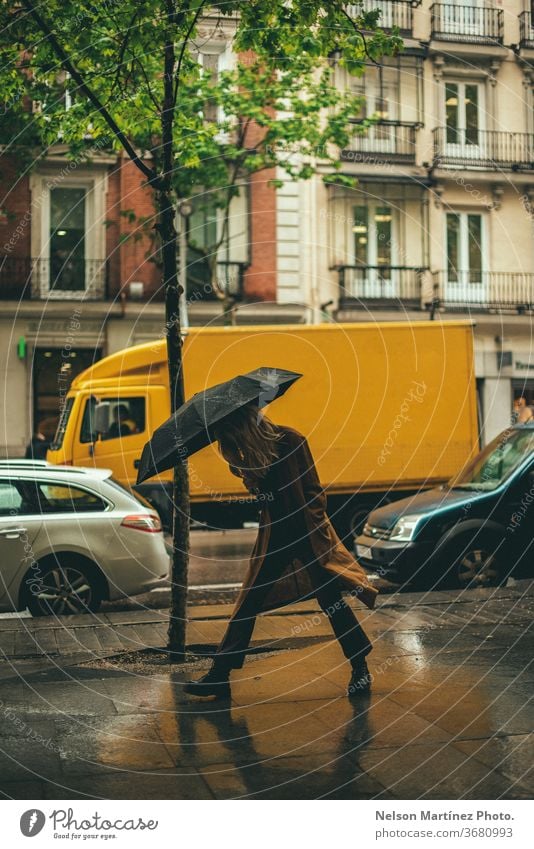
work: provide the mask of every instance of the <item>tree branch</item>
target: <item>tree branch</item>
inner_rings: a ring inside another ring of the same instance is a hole
[[[173,35],[170,25],[173,19],[174,11],[174,5],[173,0],[166,0],[166,13],[167,23],[164,46],[164,66],[163,83],[164,93],[161,117],[162,140],[163,176],[164,187],[168,191],[170,184],[174,163],[173,150],[174,89],[175,52]]]
[[[377,66],[381,66],[381,63],[377,62],[370,54],[368,49],[367,42],[362,30],[360,30],[352,19],[347,11],[342,7],[340,10],[342,13],[348,20],[352,26],[357,35],[359,35],[363,42],[364,52],[366,56],[371,62]]]
[[[157,173],[146,165],[137,153],[133,146],[107,109],[102,103],[73,63],[48,24],[30,0],[21,0],[24,6],[50,44],[60,61],[63,67],[77,84],[80,91],[84,93],[108,125],[133,162],[151,183],[157,187],[159,180]]]

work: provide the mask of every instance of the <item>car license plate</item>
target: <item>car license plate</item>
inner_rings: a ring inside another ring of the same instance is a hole
[[[360,558],[371,560],[373,559],[372,554],[372,550],[369,546],[357,545],[356,550],[357,556],[362,557]]]

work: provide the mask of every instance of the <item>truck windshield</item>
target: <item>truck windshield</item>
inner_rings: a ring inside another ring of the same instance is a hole
[[[74,401],[74,397],[68,397],[65,402],[59,420],[55,436],[50,446],[50,450],[59,450],[62,446],[68,422]]]
[[[530,456],[534,453],[534,428],[515,428],[502,434],[497,437],[454,478],[449,481],[448,487],[482,491],[490,491],[495,489],[501,484]]]

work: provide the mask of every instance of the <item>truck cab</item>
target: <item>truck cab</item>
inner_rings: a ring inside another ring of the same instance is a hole
[[[114,478],[126,487],[132,489],[137,476],[137,467],[144,445],[149,439],[154,429],[168,417],[170,404],[166,387],[129,379],[120,379],[80,381],[73,384],[64,404],[55,438],[46,456],[51,463],[111,469]],[[147,498],[160,513],[163,521],[168,514],[172,475],[171,471],[161,475],[155,480],[136,490]]]
[[[356,552],[359,562],[377,575],[393,583],[422,589],[439,588],[465,588],[503,584],[509,576],[522,577],[534,574],[533,526],[534,505],[534,425],[513,425],[498,436],[448,483],[400,500],[371,512],[361,534],[356,538]]]

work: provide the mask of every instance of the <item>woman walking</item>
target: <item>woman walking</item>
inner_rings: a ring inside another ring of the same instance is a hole
[[[348,689],[349,696],[364,692],[370,688],[370,677],[365,658],[373,647],[351,608],[343,600],[341,590],[348,587],[369,609],[374,606],[377,590],[369,582],[364,572],[338,538],[326,514],[326,500],[306,438],[293,428],[274,424],[262,414],[256,404],[248,404],[227,417],[215,432],[219,450],[233,473],[241,478],[245,486],[261,503],[260,526],[246,577],[225,634],[217,649],[211,668],[200,680],[186,683],[185,692],[199,696],[229,697],[231,669],[242,667],[258,613],[315,596],[329,620],[338,641],[352,668]]]

